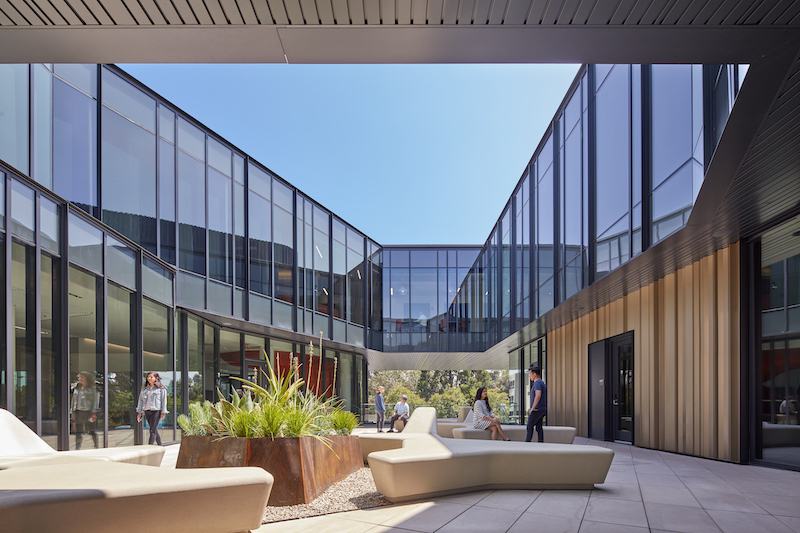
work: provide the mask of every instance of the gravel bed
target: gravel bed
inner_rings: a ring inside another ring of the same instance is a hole
[[[343,480],[334,484],[316,499],[310,503],[291,506],[267,506],[262,523],[269,523],[294,519],[310,517],[352,510],[391,505],[376,489],[371,472],[368,467],[363,467]]]

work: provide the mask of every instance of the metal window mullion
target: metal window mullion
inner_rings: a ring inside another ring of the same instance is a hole
[[[156,227],[156,246],[155,255],[162,259],[161,250],[161,221],[162,217],[161,208],[161,199],[160,197],[161,189],[160,185],[161,181],[161,167],[160,163],[161,143],[159,111],[160,107],[157,102],[155,113],[156,126],[155,141],[155,160],[156,166],[155,179]],[[177,194],[174,195],[177,199]]]
[[[329,213],[328,217],[328,246],[329,256],[327,268],[328,268],[328,286],[329,290],[328,299],[328,319],[329,325],[328,338],[331,339],[333,338],[334,329],[333,308],[335,300],[333,284],[334,275],[333,268],[334,245],[333,234],[333,213]],[[409,284],[409,296],[410,294],[410,282]]]
[[[11,340],[14,334],[14,314],[12,296],[12,256],[11,243],[12,239],[10,230],[11,208],[11,181],[6,173],[4,175],[5,201],[6,224],[5,243],[5,283],[6,288],[5,292],[6,296],[5,306],[6,324],[6,366],[5,370],[6,382],[6,392],[5,405],[7,409],[11,409],[13,396],[12,375],[12,362],[14,355],[12,351],[12,345]]]
[[[97,109],[95,142],[96,142],[96,169],[95,184],[97,188],[97,202],[95,218],[102,221],[102,144],[101,140],[102,136],[102,73],[103,69],[101,64],[97,65],[96,107]]]
[[[134,391],[140,391],[143,386],[144,363],[143,358],[144,331],[143,326],[143,292],[142,288],[143,276],[143,260],[144,254],[140,248],[137,252],[137,258],[135,268],[135,308],[135,332],[132,349],[135,354],[134,361],[134,373],[133,380]],[[143,430],[144,426],[143,422],[135,422],[134,441],[135,444],[144,444]],[[134,402],[138,401],[138,397],[134,397]]]
[[[35,225],[34,230],[35,234],[34,238],[35,242],[35,258],[34,262],[35,266],[35,317],[34,319],[35,331],[34,341],[35,345],[35,381],[36,385],[35,398],[35,430],[38,435],[42,435],[42,369],[41,314],[42,310],[41,305],[41,258],[40,235],[40,225],[39,221],[40,211],[40,193],[36,192],[34,197],[35,201],[34,217]]]
[[[653,240],[652,193],[653,169],[652,165],[653,159],[652,130],[652,65],[643,65],[641,71],[642,75],[641,88],[642,92],[641,99],[641,114],[642,122],[641,147],[642,153],[641,162],[642,166],[641,173],[642,208],[641,233],[641,247],[643,252],[651,247]]]
[[[205,272],[204,281],[205,287],[204,304],[203,309],[209,309],[210,269],[210,254],[211,256],[210,243],[209,212],[209,183],[208,160],[208,137],[204,130],[204,159],[203,164],[204,168],[205,208],[205,229],[204,233],[205,243],[205,251],[204,255],[205,263]]]
[[[362,296],[364,300],[363,310],[362,308],[363,338],[364,346],[369,348],[368,339],[368,335],[371,328],[369,317],[369,310],[371,307],[371,286],[367,279],[371,279],[371,263],[368,263],[369,259],[369,239],[364,236],[362,250],[364,258],[362,264],[365,271],[362,280]],[[437,312],[440,307],[438,304],[438,290],[437,293]],[[437,343],[439,336],[437,327]],[[438,268],[437,270],[437,283],[438,281]],[[438,265],[438,256],[437,263]]]
[[[529,247],[529,264],[530,266],[528,274],[529,280],[529,291],[526,297],[528,298],[529,316],[532,322],[537,317],[536,313],[537,309],[534,294],[536,294],[538,287],[536,279],[536,246],[535,225],[537,185],[536,164],[533,159],[529,166],[529,178],[530,182],[529,187],[528,205]]]
[[[293,331],[298,331],[299,327],[298,314],[299,304],[299,262],[298,239],[298,233],[303,227],[298,228],[298,221],[297,204],[298,198],[297,189],[292,187],[292,204],[294,212],[293,217],[293,262],[292,271],[293,277],[292,284],[292,327]],[[304,221],[300,223],[304,226]]]
[[[188,314],[184,312],[178,312],[176,318],[176,322],[179,321],[181,326],[176,329],[180,332],[180,342],[176,341],[177,346],[181,346],[179,351],[176,347],[176,353],[181,359],[181,387],[182,405],[181,414],[188,415],[189,393],[188,370],[188,343],[189,339],[188,334]],[[175,418],[177,421],[177,410],[176,408]]]
[[[244,206],[245,211],[244,216],[244,229],[243,233],[244,237],[244,286],[243,303],[244,309],[243,318],[248,321],[250,320],[250,308],[249,304],[250,300],[250,253],[249,230],[249,223],[250,219],[249,214],[250,207],[249,206],[249,157],[244,157],[243,166]]]
[[[557,306],[560,299],[560,275],[559,263],[563,264],[563,257],[562,243],[560,242],[561,214],[560,204],[559,200],[562,180],[563,180],[561,160],[558,148],[561,141],[561,135],[562,128],[557,126],[558,122],[555,122],[553,129],[553,164],[553,195],[552,199],[553,213],[553,292],[551,304],[553,309]],[[560,152],[563,157],[563,150]]]
[[[59,397],[59,420],[66,421],[59,429],[58,441],[60,450],[69,449],[69,431],[70,427],[69,418],[69,294],[69,262],[68,251],[69,233],[68,228],[69,204],[64,204],[59,207],[60,219],[59,245],[62,264],[59,273],[60,307],[59,311],[60,331],[60,341],[61,345],[60,356]]]
[[[587,72],[587,82],[589,86],[587,91],[588,99],[588,147],[588,191],[589,197],[586,201],[588,206],[588,225],[589,233],[588,240],[589,246],[587,252],[588,257],[587,264],[589,270],[588,275],[589,285],[595,282],[596,274],[596,248],[597,244],[596,213],[597,186],[596,157],[596,141],[597,137],[596,126],[596,104],[595,75],[596,65],[589,65]]]
[[[103,332],[102,333],[103,369],[103,437],[104,447],[108,447],[108,375],[109,371],[108,364],[108,280],[107,276],[108,268],[107,239],[107,234],[103,230],[102,243],[102,260],[103,266],[102,283],[102,294],[101,299]]]
[[[518,311],[517,307],[516,262],[517,232],[516,230],[517,210],[517,198],[521,198],[522,186],[518,190],[519,196],[513,194],[510,204],[510,229],[509,234],[510,238],[509,249],[509,305],[510,309],[509,318],[509,333],[516,331],[517,326],[516,315]]]

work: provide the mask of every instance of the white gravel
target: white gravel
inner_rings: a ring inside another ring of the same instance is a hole
[[[343,480],[334,484],[316,499],[310,503],[291,506],[267,506],[264,516],[263,523],[268,523],[315,516],[359,509],[391,505],[376,489],[371,472],[368,467],[363,467]]]

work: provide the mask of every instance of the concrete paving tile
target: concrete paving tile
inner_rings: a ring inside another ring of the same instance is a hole
[[[590,491],[559,491],[544,491],[531,505],[526,512],[540,514],[580,519],[583,517],[590,495]]]
[[[653,486],[676,487],[681,488],[685,486],[679,478],[673,474],[666,475],[660,474],[637,474],[638,481],[641,486]]]
[[[459,503],[468,505],[472,505],[476,504],[486,497],[494,492],[493,490],[483,490],[481,491],[469,492],[465,493],[439,497],[433,499],[433,501],[437,501],[455,503]]]
[[[770,514],[778,516],[800,517],[800,507],[797,496],[773,495],[751,495],[747,496],[755,503],[763,508]]]
[[[512,510],[518,510],[523,513],[543,491],[539,490],[497,490],[480,501],[476,505],[482,507],[487,507]]]
[[[746,533],[759,532],[782,533],[793,533],[791,529],[774,517],[766,514],[759,514],[735,512],[723,510],[708,510],[708,514],[716,523],[723,533]]]
[[[599,485],[595,485],[595,489],[591,493],[591,499],[615,499],[633,501],[642,501],[642,495],[638,483],[607,483]]]
[[[642,485],[641,489],[643,501],[646,502],[659,503],[669,505],[693,507],[701,507],[701,505],[689,490],[684,487],[669,487],[649,485]]]
[[[521,509],[519,512],[502,509],[474,506],[455,518],[440,529],[436,533],[485,533],[489,531],[498,532],[504,532],[511,528],[517,520],[523,514]]]
[[[579,533],[648,533],[651,531],[647,528],[629,526],[617,524],[611,524],[599,522],[595,522],[584,520],[581,524]]]
[[[371,530],[376,525],[363,522],[348,520],[343,517],[346,513],[324,516],[280,522],[265,525],[251,533],[353,533],[365,533]]]
[[[683,533],[718,533],[721,531],[704,509],[700,508],[677,506],[646,502],[645,507],[649,525],[652,529]]]
[[[765,512],[763,508],[756,504],[749,498],[741,493],[723,492],[705,489],[690,489],[693,495],[705,509],[710,510],[736,511],[742,513],[757,513],[764,514]]]
[[[426,533],[431,533],[437,530],[454,519],[459,515],[467,511],[471,506],[458,503],[453,503],[437,501],[424,503],[407,512],[391,518],[384,522],[382,525]]]
[[[382,524],[389,520],[402,514],[410,512],[419,506],[425,505],[424,501],[419,503],[402,504],[350,511],[345,513],[348,519],[361,521],[373,524]]]
[[[584,516],[584,520],[630,526],[645,527],[649,526],[647,520],[642,502],[605,499],[590,499]]]
[[[734,486],[718,477],[689,477],[679,476],[679,478],[684,485],[691,490],[697,489],[718,491],[719,492],[741,494],[741,492]]]
[[[785,496],[794,494],[797,490],[797,485],[776,482],[760,481],[751,481],[747,482],[739,483],[736,485],[740,492],[746,494],[779,495],[783,495]]]
[[[718,478],[714,472],[703,467],[691,466],[677,466],[669,465],[674,474],[683,477]]]
[[[573,518],[526,512],[522,515],[508,531],[507,533],[578,533],[582,521],[578,518]]]
[[[672,469],[664,464],[635,464],[634,466],[637,474],[669,475],[675,475]]]

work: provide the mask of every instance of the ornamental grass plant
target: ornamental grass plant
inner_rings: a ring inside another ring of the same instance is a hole
[[[304,381],[299,378],[299,365],[292,365],[283,376],[278,375],[271,366],[264,372],[267,380],[267,387],[261,387],[255,382],[239,378],[234,378],[242,383],[242,391],[233,393],[229,401],[218,389],[219,401],[215,404],[209,401],[190,403],[189,416],[180,415],[177,420],[185,435],[211,436],[220,438],[231,437],[295,437],[310,436],[322,439],[332,435],[349,435],[359,422],[355,414],[344,410],[342,401],[336,398],[326,398],[303,389]]]

